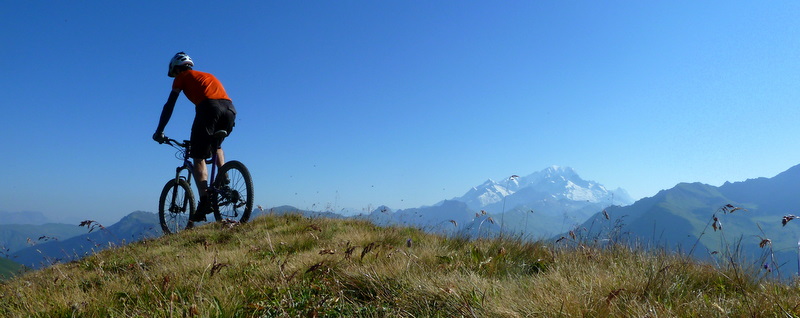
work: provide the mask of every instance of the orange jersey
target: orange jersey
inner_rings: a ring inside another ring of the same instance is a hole
[[[187,70],[177,75],[173,82],[173,89],[182,90],[187,98],[196,105],[208,99],[225,99],[230,100],[224,88],[219,80],[211,74],[192,70]]]

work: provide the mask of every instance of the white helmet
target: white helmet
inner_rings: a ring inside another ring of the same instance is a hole
[[[193,68],[194,64],[192,60],[187,54],[183,52],[179,52],[170,60],[168,74],[169,77],[175,77],[176,75],[175,68],[179,66],[187,65]]]

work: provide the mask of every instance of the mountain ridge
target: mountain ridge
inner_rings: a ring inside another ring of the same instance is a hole
[[[594,224],[593,230],[586,233],[588,237],[612,237],[612,220],[624,220],[617,231],[628,235],[628,240],[647,241],[653,246],[668,246],[685,252],[692,251],[692,256],[702,259],[713,259],[736,244],[735,248],[744,257],[754,261],[760,260],[766,264],[772,260],[762,260],[764,253],[770,252],[779,261],[796,264],[798,240],[800,236],[800,227],[790,223],[784,225],[781,221],[784,215],[790,214],[800,208],[800,165],[796,165],[771,178],[762,177],[736,182],[727,182],[720,186],[714,186],[698,182],[680,183],[669,189],[662,190],[653,196],[641,199],[628,206],[608,208],[606,212],[610,219],[598,212],[576,228],[589,228]],[[767,238],[770,250],[761,244]]]
[[[84,257],[114,245],[122,245],[143,239],[157,237],[162,235],[157,214],[143,211],[134,211],[124,217],[119,221],[110,226],[106,227],[93,221],[87,221],[82,224],[86,227],[83,234],[75,236],[62,240],[51,240],[11,253],[9,259],[27,267],[36,269],[48,266],[54,263],[70,261]]]

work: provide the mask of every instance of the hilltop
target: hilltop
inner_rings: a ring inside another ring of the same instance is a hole
[[[622,245],[598,245],[575,236],[555,242],[527,241],[512,238],[468,240],[460,237],[433,235],[411,227],[380,227],[363,220],[308,218],[298,214],[260,216],[247,224],[212,224],[173,235],[147,239],[117,248],[108,249],[82,259],[26,273],[0,284],[0,316],[94,317],[119,316],[265,316],[296,317],[405,316],[422,317],[621,316],[692,316],[715,317],[738,316],[788,316],[800,314],[800,285],[778,283],[755,268],[700,263],[683,256],[656,250],[646,251]]]

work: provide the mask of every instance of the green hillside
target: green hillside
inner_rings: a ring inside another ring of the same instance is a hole
[[[0,280],[8,279],[18,274],[23,267],[19,264],[11,260],[4,258],[0,258]]]
[[[88,317],[480,317],[752,317],[800,315],[800,285],[775,282],[767,272],[737,264],[714,265],[695,262],[686,257],[658,251],[646,252],[628,247],[565,238],[556,242],[528,242],[512,239],[470,240],[426,234],[415,228],[381,228],[364,221],[305,217],[293,215],[262,216],[247,224],[212,224],[185,232],[107,250],[81,260],[27,273],[0,284],[0,316]]]

